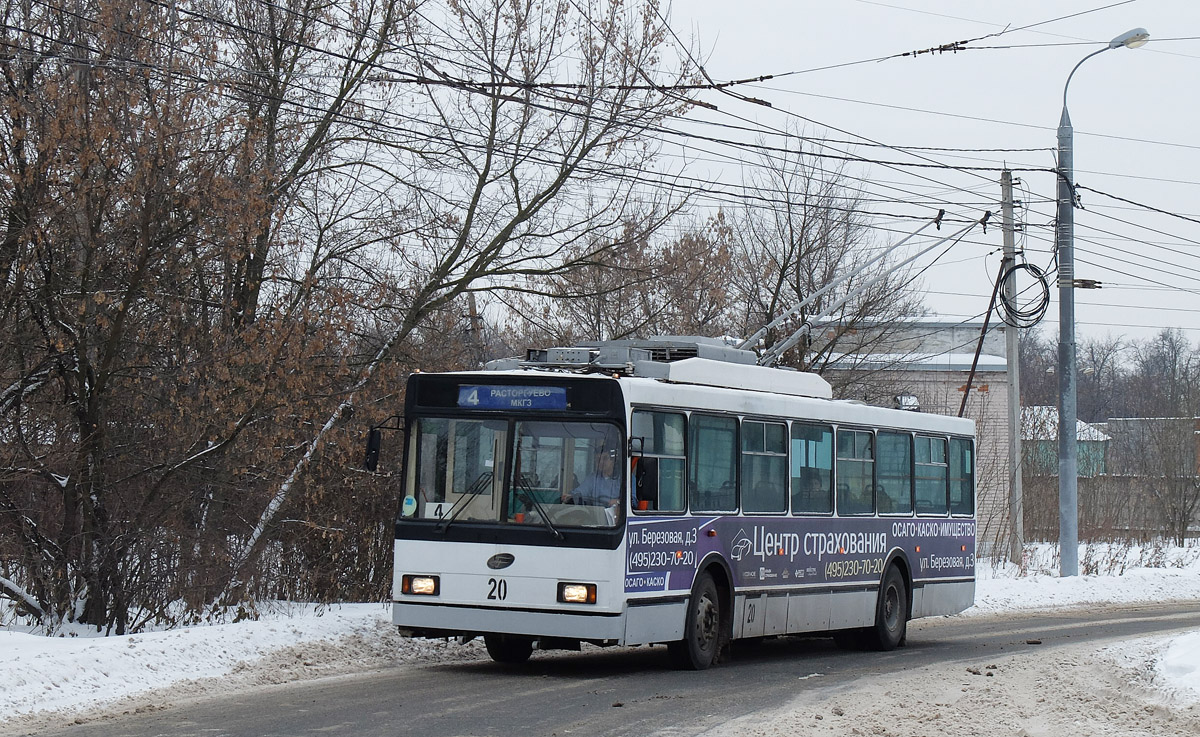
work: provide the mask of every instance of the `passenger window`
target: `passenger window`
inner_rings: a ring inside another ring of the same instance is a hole
[[[693,512],[731,512],[737,509],[736,488],[736,448],[737,423],[735,418],[692,414],[690,426],[689,481],[690,489],[690,507]]]
[[[793,514],[828,514],[832,512],[832,461],[833,449],[832,430],[828,427],[793,423],[791,429],[791,493]]]
[[[916,512],[920,515],[932,515],[943,516],[947,513],[948,503],[948,472],[946,439],[922,436],[917,436],[915,440],[916,454]]]
[[[951,438],[950,443],[950,510],[953,515],[970,515],[974,513],[973,498],[973,452],[972,443],[969,439],[959,438]]]
[[[685,508],[684,482],[686,421],[685,415],[676,413],[641,411],[634,411],[632,419],[631,437],[641,439],[643,456],[633,459],[634,493],[633,500],[635,510],[643,506],[648,510],[682,512]]]
[[[874,449],[872,433],[867,431],[839,430],[837,434],[837,507],[839,515],[868,515],[874,513]]]
[[[876,488],[877,507],[880,514],[912,514],[912,440],[909,434],[879,432],[877,436],[878,448],[878,484]]]
[[[748,513],[785,512],[787,508],[786,449],[786,426],[780,423],[769,423],[754,421],[742,421],[741,483],[742,510]]]

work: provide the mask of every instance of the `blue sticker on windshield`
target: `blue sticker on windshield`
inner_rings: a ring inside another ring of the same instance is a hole
[[[483,385],[474,386],[459,386],[458,404],[459,408],[491,410],[567,410],[566,387]]]

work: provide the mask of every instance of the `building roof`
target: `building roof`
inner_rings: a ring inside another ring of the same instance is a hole
[[[1022,407],[1022,440],[1033,440],[1040,441],[1057,440],[1059,425],[1058,407],[1050,406]],[[1076,426],[1076,439],[1080,442],[1103,442],[1112,439],[1094,425],[1077,419]]]
[[[905,371],[932,371],[961,372],[970,371],[975,353],[890,353],[888,354],[846,354],[832,362],[830,367],[836,369],[857,369]],[[982,372],[1007,372],[1007,363],[1004,357],[981,353],[976,370]]]

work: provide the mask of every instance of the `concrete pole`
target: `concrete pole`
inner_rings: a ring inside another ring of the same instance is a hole
[[[1058,283],[1060,299],[1060,333],[1058,357],[1059,383],[1059,415],[1058,440],[1059,452],[1060,576],[1078,576],[1077,409],[1073,236],[1073,131],[1067,108],[1067,94],[1072,77],[1081,65],[1092,57],[1115,48],[1138,48],[1148,42],[1150,34],[1143,28],[1135,28],[1113,39],[1107,46],[1087,55],[1075,65],[1064,84],[1062,113],[1058,130],[1058,170],[1056,246],[1058,258]]]
[[[1021,434],[1022,430],[1020,388],[1019,349],[1019,329],[1011,325],[1006,325],[1006,355],[1008,378],[1009,472],[1010,489],[1009,512],[1010,533],[1009,548],[1010,561],[1019,566],[1023,561],[1024,536],[1023,523],[1023,503]],[[1004,261],[1004,274],[1016,264],[1015,231],[1013,207],[1012,174],[1006,170],[1001,173]],[[1001,287],[1008,303],[1012,305],[1016,298],[1015,278],[1007,278]]]
[[[1058,180],[1056,246],[1058,255],[1058,286],[1060,299],[1058,361],[1059,387],[1058,427],[1059,481],[1059,512],[1060,576],[1078,576],[1077,405],[1073,238],[1073,131],[1066,105],[1064,88],[1064,105],[1058,131]]]

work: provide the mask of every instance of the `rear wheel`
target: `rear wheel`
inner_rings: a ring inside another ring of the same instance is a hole
[[[714,664],[721,646],[721,635],[722,629],[720,599],[715,583],[709,573],[701,573],[697,580],[688,603],[684,639],[668,644],[668,652],[675,667],[682,669],[705,670]]]
[[[888,570],[884,577],[879,594],[874,625],[865,629],[863,633],[869,646],[873,649],[884,651],[890,651],[903,644],[906,637],[906,629],[908,617],[908,594],[904,579],[898,567],[893,564]]]
[[[488,654],[495,662],[507,664],[519,664],[528,660],[532,652],[532,638],[499,634],[484,634],[484,641]]]

